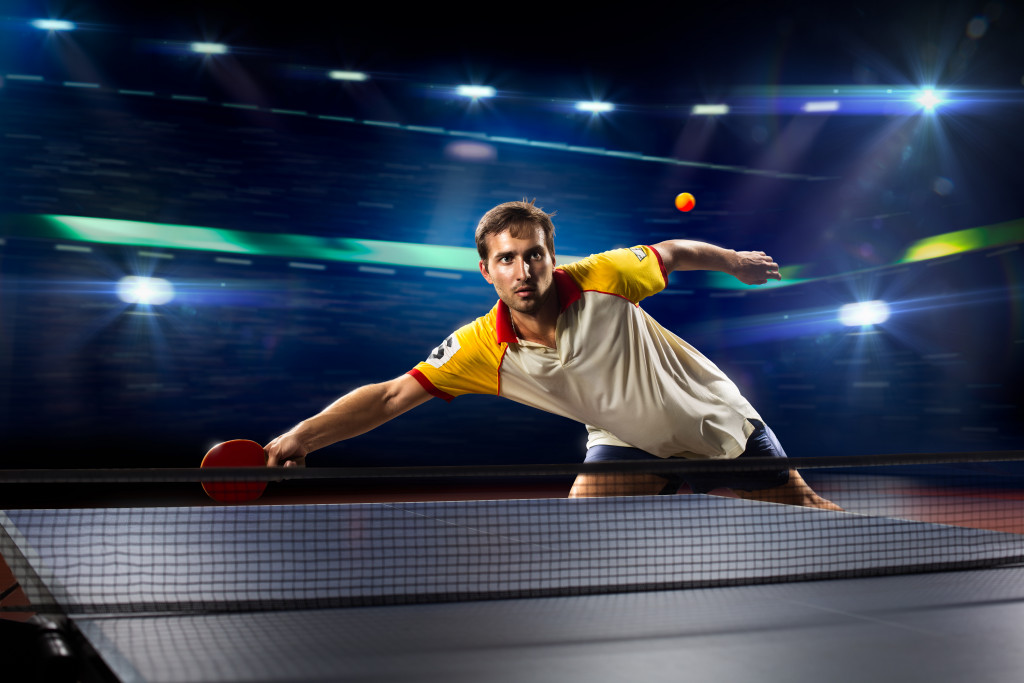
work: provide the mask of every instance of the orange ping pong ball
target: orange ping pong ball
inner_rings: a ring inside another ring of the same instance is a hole
[[[695,197],[690,193],[684,192],[677,195],[675,199],[675,205],[678,210],[685,212],[687,212],[694,208],[695,204]]]

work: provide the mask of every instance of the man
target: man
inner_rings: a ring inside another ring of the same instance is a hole
[[[673,240],[595,255],[556,270],[553,227],[550,216],[531,202],[510,202],[491,209],[480,221],[476,233],[480,272],[495,289],[500,300],[488,314],[457,330],[411,371],[390,381],[360,387],[266,445],[269,466],[301,466],[310,451],[369,431],[436,396],[448,400],[466,393],[495,394],[582,422],[589,431],[587,461],[664,458],[728,459],[753,456],[786,457],[773,434],[731,381],[710,360],[640,310],[638,301],[665,288],[669,272],[680,270],[711,270],[729,273],[748,285],[780,278],[778,265],[762,252],[737,252],[698,242]],[[833,509],[839,508],[816,495],[799,476],[782,466],[776,471],[713,481],[698,477],[688,482],[699,493],[729,485],[741,497]],[[578,475],[569,496],[657,494],[680,484],[652,474],[615,475],[590,473]]]

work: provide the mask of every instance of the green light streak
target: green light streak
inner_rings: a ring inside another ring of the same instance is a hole
[[[1013,221],[962,230],[934,236],[917,241],[910,246],[898,263],[909,263],[944,257],[975,250],[1017,243],[1024,242],[1024,219],[1018,219]]]
[[[432,268],[467,271],[476,271],[479,258],[475,249],[458,247],[343,238],[326,238],[304,235],[255,233],[223,229],[68,216],[46,216],[64,238],[95,243],[206,251],[254,256],[266,256],[330,261]]]

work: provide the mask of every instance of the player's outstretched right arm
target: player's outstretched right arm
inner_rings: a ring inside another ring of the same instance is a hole
[[[663,241],[652,246],[658,251],[667,272],[682,270],[704,270],[725,272],[735,277],[745,284],[754,285],[764,284],[770,279],[781,280],[778,264],[764,252],[736,251],[697,241],[679,239]]]
[[[362,386],[340,398],[318,414],[303,421],[284,434],[280,435],[265,446],[268,466],[304,466],[308,453],[333,443],[365,433],[427,401],[432,396],[410,375],[403,375],[390,381]]]

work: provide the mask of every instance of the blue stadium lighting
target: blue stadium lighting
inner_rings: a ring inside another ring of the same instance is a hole
[[[804,112],[811,113],[822,113],[839,111],[840,103],[834,100],[829,100],[827,101],[812,101],[804,103],[801,108]]]
[[[458,95],[474,99],[495,97],[496,93],[495,89],[490,86],[461,85],[457,87],[456,92]]]
[[[117,283],[117,295],[125,303],[145,305],[159,305],[166,304],[174,298],[174,288],[168,280],[160,278],[133,276],[126,276]]]
[[[228,50],[227,46],[219,43],[201,42],[194,42],[190,44],[190,49],[194,52],[199,54],[216,55],[226,54]]]
[[[889,306],[882,300],[873,300],[858,303],[846,304],[839,309],[839,320],[843,325],[853,327],[866,327],[880,324],[888,320],[890,313]]]
[[[933,111],[944,100],[932,89],[925,89],[920,92],[916,98],[917,103],[921,105],[926,111]]]
[[[576,102],[575,108],[580,111],[595,113],[604,113],[614,111],[614,105],[607,102],[587,101]]]
[[[368,80],[369,76],[365,73],[361,72],[341,70],[333,70],[328,73],[328,77],[333,80],[357,82],[362,82]]]
[[[38,19],[30,22],[31,26],[37,29],[45,31],[70,31],[75,29],[76,25],[72,21],[49,19]]]

